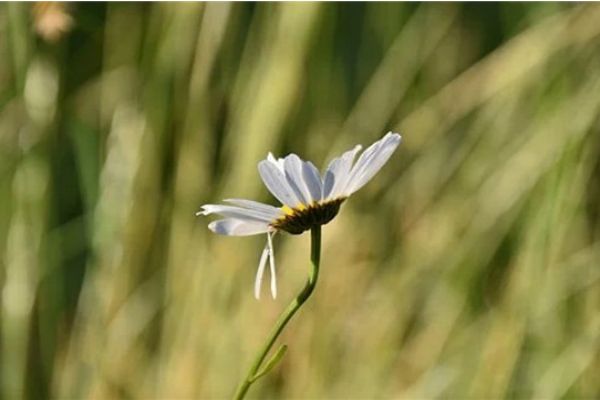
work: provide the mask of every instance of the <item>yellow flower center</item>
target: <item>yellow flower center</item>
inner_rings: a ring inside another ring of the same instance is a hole
[[[286,214],[271,225],[276,229],[285,231],[292,234],[299,234],[315,226],[324,225],[331,221],[337,214],[341,205],[345,201],[345,197],[321,203],[314,203],[308,206],[302,205],[293,209],[285,204],[281,209]]]

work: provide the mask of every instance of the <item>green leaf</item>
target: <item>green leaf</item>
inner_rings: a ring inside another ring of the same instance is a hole
[[[258,372],[250,379],[250,383],[252,383],[261,377],[265,375],[272,369],[276,366],[278,362],[282,359],[285,354],[287,350],[287,345],[282,345],[277,351],[274,355],[265,365],[263,369]]]

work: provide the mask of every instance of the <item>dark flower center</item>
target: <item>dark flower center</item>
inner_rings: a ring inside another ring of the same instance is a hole
[[[285,206],[286,215],[272,224],[274,228],[285,231],[291,234],[300,234],[305,231],[310,229],[315,226],[324,225],[331,221],[338,214],[341,204],[345,201],[345,197],[321,203],[317,203],[302,209],[292,209]]]

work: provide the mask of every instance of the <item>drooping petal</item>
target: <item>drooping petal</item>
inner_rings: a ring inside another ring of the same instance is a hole
[[[342,195],[348,196],[360,189],[383,167],[400,143],[402,138],[399,134],[389,132],[386,136],[369,147],[361,156],[351,171],[345,187],[341,191]]]
[[[259,263],[255,280],[254,293],[256,299],[260,299],[260,292],[262,281],[263,276],[267,260],[269,256],[269,248],[267,243],[263,249]]]
[[[283,204],[293,208],[301,204],[301,203],[288,183],[283,173],[278,166],[277,163],[270,160],[262,160],[258,166],[259,172],[263,181],[270,192]]]
[[[233,236],[246,236],[266,233],[270,231],[271,229],[268,223],[255,221],[243,220],[232,218],[227,218],[225,219],[217,220],[210,223],[208,226],[210,230],[218,234]]]
[[[261,211],[233,206],[225,205],[218,205],[208,204],[202,206],[202,211],[200,211],[195,215],[204,215],[217,214],[229,218],[233,218],[242,220],[246,220],[264,222],[270,223],[275,219],[273,214],[265,213]]]
[[[284,214],[281,209],[270,205],[258,202],[252,200],[242,199],[225,199],[224,201],[241,207],[259,212],[272,218],[276,219],[280,217]]]
[[[304,161],[302,168],[302,174],[305,182],[313,200],[319,202],[322,198],[322,189],[323,183],[319,172],[317,168],[309,161]]]
[[[288,183],[294,192],[297,198],[306,206],[310,205],[313,199],[311,194],[304,180],[303,173],[303,161],[295,154],[291,154],[285,157],[284,162],[285,175]]]
[[[276,275],[275,264],[275,259],[272,240],[272,236],[275,234],[268,234],[268,238],[269,256],[270,267],[271,281],[271,293],[274,300],[277,295]]]

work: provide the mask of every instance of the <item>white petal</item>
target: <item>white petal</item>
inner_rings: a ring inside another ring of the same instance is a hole
[[[323,178],[323,189],[322,198],[327,199],[329,198],[335,183],[335,178],[337,171],[340,167],[341,161],[339,158],[334,158],[329,164]]]
[[[272,240],[272,234],[268,234],[269,259],[270,263],[271,285],[271,292],[273,299],[275,299],[277,295],[276,275],[275,266],[275,259]]]
[[[198,212],[197,215],[204,215],[217,214],[228,218],[264,222],[271,222],[275,219],[272,214],[266,213],[260,211],[244,208],[226,205],[218,205],[208,204],[202,206],[202,211]]]
[[[346,152],[340,157],[333,167],[332,174],[334,175],[332,187],[331,188],[326,199],[331,200],[339,197],[343,195],[344,188],[346,187],[350,174],[352,164],[356,155],[363,147],[357,144],[353,149]]]
[[[327,200],[333,199],[340,195],[347,182],[352,164],[356,154],[363,147],[357,144],[353,149],[346,152],[340,157],[333,159],[329,164],[324,177],[324,185],[323,198]]]
[[[342,192],[346,197],[355,192],[365,185],[385,164],[401,142],[401,135],[390,132],[380,140],[369,147],[361,156],[351,171],[346,185]]]
[[[260,292],[262,281],[263,276],[267,260],[269,256],[269,248],[267,243],[262,252],[255,280],[254,293],[256,299],[260,299]]]
[[[283,173],[285,172],[284,167],[284,159],[280,158],[276,159],[271,152],[269,152],[267,157],[267,161],[271,162],[273,164]]]
[[[283,211],[279,208],[266,204],[250,200],[244,199],[225,199],[224,201],[238,206],[259,212],[265,215],[268,215],[275,219],[280,217],[284,215]]]
[[[284,160],[285,175],[288,183],[294,192],[297,198],[305,205],[309,206],[313,199],[311,194],[304,180],[302,169],[303,169],[303,161],[295,154],[289,154]]]
[[[210,230],[218,234],[233,236],[246,236],[260,234],[268,232],[271,229],[269,224],[263,222],[243,220],[232,218],[228,218],[211,222],[208,226]]]
[[[311,198],[315,201],[319,201],[323,198],[322,195],[322,188],[323,184],[318,170],[311,162],[307,161],[303,163],[302,170],[302,174],[308,190],[311,194]]]
[[[277,164],[269,160],[262,160],[258,166],[259,172],[263,181],[270,192],[283,204],[292,207],[299,206],[300,202],[289,185],[284,175],[277,165]]]

